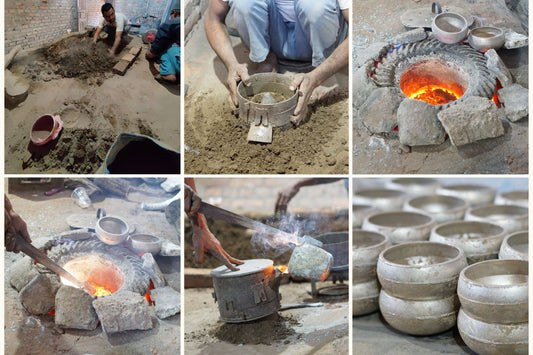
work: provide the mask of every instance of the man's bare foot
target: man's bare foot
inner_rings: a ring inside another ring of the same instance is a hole
[[[258,63],[251,63],[251,65],[249,65],[249,70],[250,74],[261,73],[270,73],[268,72],[277,73],[279,70],[278,61],[277,57],[273,52],[269,52],[269,53],[266,58],[265,61]]]

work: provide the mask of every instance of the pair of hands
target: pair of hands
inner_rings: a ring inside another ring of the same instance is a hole
[[[311,71],[310,73],[300,74],[296,75],[290,85],[290,90],[294,91],[299,88],[299,95],[297,105],[291,119],[292,123],[297,126],[302,123],[307,116],[308,110],[308,103],[315,88],[320,84]],[[239,81],[243,81],[244,85],[249,86],[249,77],[247,66],[240,63],[228,69],[228,75],[226,83],[230,92],[229,97],[229,102],[233,109],[238,108],[237,89],[237,85]]]
[[[220,243],[212,233],[207,226],[204,214],[197,213],[200,207],[201,199],[195,192],[194,190],[187,185],[184,185],[184,209],[191,221],[193,232],[192,240],[194,249],[194,261],[199,264],[203,263],[204,257],[204,253],[208,252],[215,257],[231,270],[234,271],[240,270],[234,265],[239,265],[243,264],[243,261],[234,258],[227,253],[222,247]]]

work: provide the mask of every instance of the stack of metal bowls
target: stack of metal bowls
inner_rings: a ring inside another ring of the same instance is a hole
[[[463,340],[471,349],[480,354],[527,354],[528,350],[528,262],[520,260],[490,260],[470,265],[461,272],[457,290],[461,306],[457,322],[459,332]]]
[[[456,323],[456,316],[459,306],[456,293],[457,281],[461,270],[468,265],[463,251],[457,247],[435,242],[410,242],[390,247],[384,250],[379,257],[377,267],[377,274],[382,287],[379,299],[380,311],[387,322],[394,328],[402,332],[415,335],[428,335],[440,333],[453,327]]]
[[[379,286],[377,278],[376,269],[379,254],[390,245],[388,238],[382,234],[376,232],[366,231],[359,229],[353,230],[353,253],[352,257],[353,273],[353,287],[352,292],[353,316],[358,316],[367,314],[378,310]]]

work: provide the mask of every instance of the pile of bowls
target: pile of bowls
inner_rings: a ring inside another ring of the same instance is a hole
[[[353,273],[353,290],[352,295],[353,315],[358,316],[374,312],[378,310],[379,288],[376,271],[377,263],[379,255],[384,249],[390,245],[387,237],[379,233],[357,229],[353,231],[353,253],[352,257]]]
[[[467,258],[469,264],[490,259],[496,259],[502,242],[506,234],[505,230],[501,227],[495,224],[483,222],[469,221],[453,221],[440,224],[431,231],[430,241],[438,242],[455,246],[463,250]]]
[[[377,267],[378,278],[382,287],[379,299],[379,307],[384,318],[392,327],[402,332],[415,335],[428,335],[440,333],[453,327],[456,323],[456,316],[459,306],[456,293],[457,282],[460,271],[468,265],[463,252],[460,248],[440,243],[430,242],[411,242],[390,247],[384,250],[379,257]]]
[[[384,234],[389,238],[392,244],[397,244],[415,241],[427,241],[433,228],[437,224],[432,217],[422,213],[399,211],[393,212],[380,212],[367,217],[363,223],[363,229]]]
[[[461,272],[458,283],[457,291],[461,306],[457,322],[460,334],[465,343],[474,351],[481,354],[527,354],[528,350],[528,262],[520,260],[489,260],[472,265],[466,268]]]

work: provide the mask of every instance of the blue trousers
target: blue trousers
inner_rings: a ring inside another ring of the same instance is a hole
[[[294,4],[297,22],[285,22],[277,8],[274,0],[229,0],[230,14],[234,20],[235,26],[241,38],[250,51],[249,59],[254,62],[263,62],[271,49],[278,58],[309,62],[315,67],[321,64],[348,35],[348,24],[343,17],[336,0],[294,0]]]

